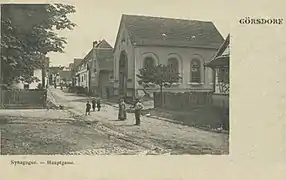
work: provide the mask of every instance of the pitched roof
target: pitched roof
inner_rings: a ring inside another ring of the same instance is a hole
[[[82,61],[84,60],[80,58],[74,58],[73,68],[76,68],[81,62]]]
[[[212,67],[216,66],[229,65],[230,47],[229,49],[230,39],[230,35],[229,33],[226,39],[221,46],[214,57],[213,60],[210,61],[206,66]]]
[[[204,21],[193,20],[175,19],[160,17],[141,16],[135,15],[122,15],[121,21],[127,30],[131,39],[132,43],[136,45],[155,45],[159,46],[194,47],[200,47],[219,48],[224,39],[218,31],[215,26],[212,22]]]
[[[96,51],[96,56],[99,56],[97,55],[98,51],[99,50],[103,50],[107,49],[108,50],[112,49],[112,47],[107,41],[103,39],[104,40],[99,41],[98,45],[97,43],[95,47]],[[91,60],[92,55],[94,48],[92,48],[84,58],[78,65],[79,66],[85,63],[90,60]]]
[[[105,40],[104,39],[100,41],[98,42],[100,43],[96,44],[95,48],[92,48],[84,58],[77,66],[79,66],[91,59],[93,51],[94,53],[95,51],[95,55],[99,65],[100,70],[106,70],[110,71],[113,70],[113,49],[111,45]]]
[[[96,46],[96,48],[112,48],[112,46],[104,39],[100,41],[99,42]]]

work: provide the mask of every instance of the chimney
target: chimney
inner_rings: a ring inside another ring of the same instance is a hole
[[[93,48],[98,44],[97,40],[96,42],[95,40],[93,43]]]

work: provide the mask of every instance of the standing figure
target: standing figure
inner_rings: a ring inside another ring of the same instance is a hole
[[[126,116],[127,118],[126,113],[126,105],[123,99],[120,99],[119,107],[118,120],[126,120]]]
[[[87,101],[86,106],[86,114],[84,115],[90,115],[90,112],[91,106],[89,102],[90,101]]]
[[[95,111],[96,105],[96,100],[94,98],[92,101],[92,107],[93,111]]]
[[[140,125],[140,121],[141,111],[144,107],[142,103],[141,104],[141,100],[137,99],[136,98],[135,109],[135,117],[136,121],[135,125]]]
[[[101,106],[100,97],[99,99],[98,97],[97,102],[97,108],[99,112],[101,108]]]

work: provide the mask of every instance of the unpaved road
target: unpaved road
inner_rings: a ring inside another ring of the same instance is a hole
[[[1,155],[52,155],[56,154],[61,155],[97,155],[120,154],[140,154],[144,153],[147,154],[151,152],[142,147],[124,140],[118,139],[110,135],[100,128],[95,129],[93,122],[86,122],[78,120],[71,116],[71,114],[65,111],[45,110],[19,110],[16,112],[9,110],[0,110],[0,117],[1,143]]]
[[[57,89],[51,89],[50,94],[51,98],[67,108],[64,110],[46,110],[42,109],[32,110],[0,110],[1,151],[1,154],[20,155],[50,155],[54,154],[63,155],[159,155],[163,154],[167,155],[188,154],[228,154],[228,135],[204,131],[191,127],[172,123],[144,116],[142,118],[142,124],[139,126],[134,126],[134,114],[128,114],[127,121],[117,121],[117,108],[103,103],[102,111],[98,112],[92,112],[90,116],[84,116],[84,110],[87,97],[80,97],[74,94],[69,93],[65,93]]]
[[[144,116],[142,119],[142,124],[139,126],[134,126],[134,114],[128,114],[128,119],[125,121],[117,121],[117,114],[118,110],[112,106],[104,104],[101,112],[92,112],[92,116],[84,116],[84,107],[87,100],[91,100],[86,97],[82,97],[69,93],[65,93],[57,89],[51,89],[52,96],[56,99],[57,102],[68,108],[68,111],[72,113],[77,118],[86,122],[96,122],[89,125],[89,126],[97,131],[99,130],[111,137],[119,139],[124,143],[128,142],[138,147],[145,148],[145,153],[156,154],[168,153],[171,154],[228,154],[229,150],[229,135],[200,130],[192,127],[176,124]]]

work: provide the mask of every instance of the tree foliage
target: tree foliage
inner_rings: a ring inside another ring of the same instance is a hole
[[[157,85],[161,87],[170,87],[173,83],[177,83],[181,78],[178,72],[173,71],[172,67],[170,66],[159,64],[159,65],[152,67],[145,67],[141,69],[139,69],[139,74],[137,74],[137,76],[139,79],[138,83],[144,87],[148,87],[153,85]]]
[[[48,52],[57,52],[64,53],[64,46],[67,42],[66,38],[59,36],[56,31],[65,29],[72,30],[76,25],[68,19],[68,14],[76,12],[74,6],[61,4],[5,4],[1,6],[1,59],[2,71],[4,78],[4,83],[9,84],[10,82],[19,80],[28,82],[33,80],[33,69],[42,67],[43,63],[43,59]]]

